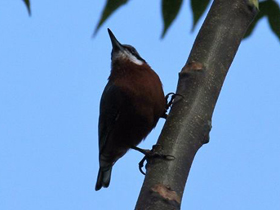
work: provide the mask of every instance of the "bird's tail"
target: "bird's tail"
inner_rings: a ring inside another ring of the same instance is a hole
[[[107,188],[109,186],[111,177],[112,167],[113,166],[108,166],[110,167],[100,167],[99,170],[96,184],[95,189],[97,191],[101,189],[103,187]]]

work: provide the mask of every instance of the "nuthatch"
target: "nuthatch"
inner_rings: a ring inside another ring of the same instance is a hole
[[[102,94],[100,105],[99,128],[99,162],[100,166],[95,190],[99,190],[103,187],[109,187],[112,168],[116,161],[124,155],[129,149],[137,146],[151,131],[156,125],[160,117],[165,116],[166,105],[166,101],[162,87],[162,84],[158,76],[138,53],[135,48],[129,45],[123,45],[118,41],[109,28],[108,31],[112,44],[111,63],[111,73],[108,79],[108,82]]]

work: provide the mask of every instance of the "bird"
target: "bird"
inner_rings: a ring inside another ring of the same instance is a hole
[[[98,129],[99,145],[99,168],[95,190],[98,191],[103,187],[107,188],[110,183],[112,168],[118,159],[125,155],[128,150],[137,146],[151,131],[154,128],[161,117],[165,117],[167,103],[165,98],[161,80],[157,74],[139,54],[133,46],[121,43],[117,40],[112,31],[108,28],[109,36],[112,44],[111,61],[111,71],[106,85],[101,97]]]

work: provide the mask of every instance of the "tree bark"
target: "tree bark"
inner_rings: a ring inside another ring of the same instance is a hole
[[[176,93],[183,96],[177,96],[165,124],[157,143],[159,145],[155,149],[156,153],[166,154],[175,157],[169,160],[157,158],[152,158],[148,160],[146,176],[135,209],[140,210],[167,210],[180,209],[182,197],[187,179],[195,154],[201,146],[209,141],[209,133],[211,129],[211,118],[222,86],[227,73],[243,37],[248,27],[258,12],[257,8],[247,0],[215,0],[212,5],[192,48],[189,58],[179,74],[179,79]]]

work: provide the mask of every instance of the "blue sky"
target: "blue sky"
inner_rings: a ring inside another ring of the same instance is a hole
[[[32,1],[32,17],[29,17],[21,0],[0,2],[0,190],[0,209],[5,210],[108,209],[133,209],[135,205],[144,177],[138,170],[138,163],[142,155],[134,151],[129,151],[114,167],[110,187],[97,192],[94,189],[98,168],[98,147],[97,132],[99,101],[110,71],[110,61],[111,45],[106,28],[110,27],[120,42],[133,45],[160,76],[166,93],[176,90],[178,74],[186,61],[202,20],[194,32],[190,34],[191,24],[191,14],[189,8],[189,0],[185,2],[178,17],[162,41],[160,38],[162,26],[160,10],[160,1],[132,1],[114,14],[104,25],[93,40],[91,36],[106,1],[83,1],[79,4],[75,1]],[[251,37],[242,42],[228,74],[214,112],[210,143],[202,147],[196,155],[190,174],[183,199],[182,209],[204,210],[209,209],[256,209],[280,209],[280,142],[280,84],[279,41],[270,31],[265,18],[259,24]],[[156,141],[164,122],[162,119],[156,128],[140,146],[149,149]]]

